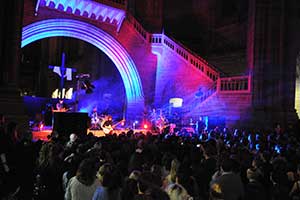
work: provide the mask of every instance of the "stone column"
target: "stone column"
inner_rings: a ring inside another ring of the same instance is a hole
[[[11,0],[9,1],[5,1],[1,4],[0,11],[1,15],[0,20],[1,33],[0,34],[0,57],[1,63],[0,86],[0,112],[6,115],[8,119],[13,119],[20,122],[25,120],[24,111],[23,101],[18,90],[18,86],[20,59],[21,42],[22,26],[24,4],[23,0]]]
[[[295,75],[295,65],[296,57],[294,57],[294,64],[288,63],[287,58],[291,57],[286,54],[290,47],[284,44],[288,40],[287,27],[287,21],[293,19],[287,18],[287,14],[289,11],[286,6],[289,2],[285,0],[250,0],[249,9],[248,42],[247,46],[248,64],[249,73],[252,75],[252,114],[251,116],[254,126],[272,127],[276,123],[281,123],[284,127],[291,123],[295,122],[295,112],[293,103],[295,88],[293,84],[295,84],[295,78],[291,78]]]
[[[1,82],[1,86],[17,87],[18,77],[18,69],[20,62],[20,53],[22,24],[23,12],[23,0],[11,0],[6,2],[2,5],[0,9],[1,17],[0,21],[1,29],[1,43],[0,48],[1,55],[0,53],[2,67]]]

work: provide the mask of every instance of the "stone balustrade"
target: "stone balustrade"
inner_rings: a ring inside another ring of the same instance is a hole
[[[144,40],[155,46],[159,45],[163,45],[165,47],[169,48],[169,50],[173,51],[186,62],[192,65],[198,69],[207,76],[210,80],[215,81],[219,78],[219,73],[213,66],[209,65],[207,61],[206,61],[195,53],[188,49],[184,45],[172,38],[171,38],[163,33],[161,34],[152,34],[147,32],[143,27],[132,15],[128,14],[127,13],[127,17],[129,21]]]
[[[212,87],[207,90],[200,98],[199,96],[199,100],[198,103],[202,103],[203,102],[211,96],[216,93],[217,89],[217,82],[215,82]]]
[[[220,78],[218,81],[217,87],[217,91],[223,93],[229,92],[230,93],[234,92],[237,93],[249,93],[251,90],[250,80],[250,76],[238,76],[236,77],[232,77]]]
[[[100,3],[96,1],[84,0],[38,0],[35,9],[35,15],[39,14],[38,13],[39,7],[47,7],[51,9],[54,9],[68,13],[72,13],[73,14],[78,15],[89,18],[95,20],[108,23],[113,25],[117,27],[117,32],[118,32],[126,15],[126,13],[124,9],[125,7],[120,9],[119,6],[115,5],[107,5],[103,3]]]
[[[93,1],[101,3],[112,6],[112,7],[116,7],[121,8],[125,10],[127,6],[127,0],[93,0]]]

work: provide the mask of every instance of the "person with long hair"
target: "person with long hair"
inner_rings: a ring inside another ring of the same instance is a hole
[[[77,175],[72,178],[71,178],[68,184],[65,195],[65,200],[90,200],[92,199],[97,187],[101,184],[99,182],[96,178],[96,161],[93,159],[84,159],[80,164],[76,174]]]
[[[121,175],[120,173],[115,166],[109,163],[106,163],[100,167],[98,171],[97,176],[101,184],[94,193],[93,200],[121,200]]]

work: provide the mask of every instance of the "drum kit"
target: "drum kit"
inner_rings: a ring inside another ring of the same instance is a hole
[[[161,133],[165,132],[165,131],[167,128],[169,132],[174,132],[175,127],[176,129],[176,124],[172,123],[170,123],[166,116],[163,113],[162,109],[161,109],[157,111],[154,109],[150,112],[149,119],[151,122],[152,126],[152,130]]]
[[[151,123],[151,127],[152,131],[156,132],[161,134],[166,132],[170,134],[173,134],[180,129],[183,131],[186,131],[191,133],[195,133],[195,123],[191,120],[190,120],[188,125],[184,126],[182,126],[182,124],[177,125],[171,120],[170,122],[161,110],[156,111],[154,108],[151,113],[150,111],[148,117],[148,119]],[[98,114],[96,109],[92,109],[94,110],[90,116],[91,122],[90,130],[101,130],[106,134],[111,133],[118,124],[124,123],[124,119],[114,124],[113,123],[112,118],[110,115],[106,115],[104,114],[100,115]]]

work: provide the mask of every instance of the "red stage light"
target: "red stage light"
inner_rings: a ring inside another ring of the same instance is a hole
[[[143,125],[144,129],[147,129],[149,127],[147,126],[149,125],[145,124]]]
[[[42,122],[39,126],[39,128],[41,131],[44,127],[44,124]]]

